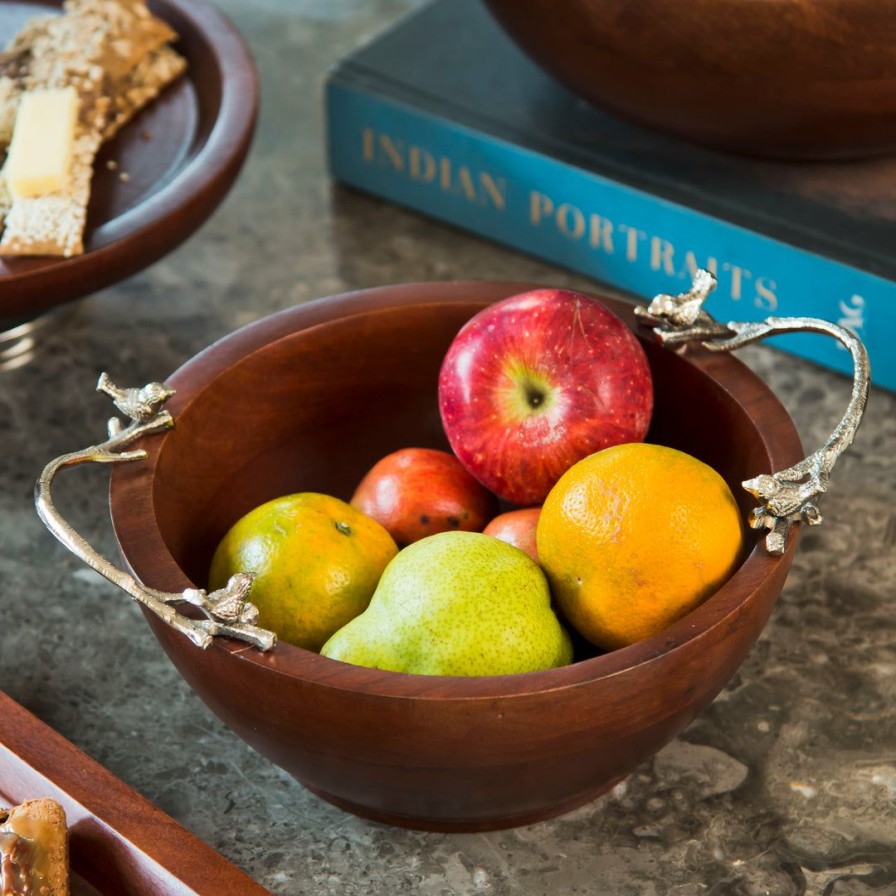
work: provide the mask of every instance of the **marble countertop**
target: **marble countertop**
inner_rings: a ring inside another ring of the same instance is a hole
[[[232,194],[199,233],[149,270],[47,317],[34,359],[0,376],[0,687],[274,893],[351,896],[557,894],[840,896],[896,892],[896,469],[896,396],[875,388],[858,440],[839,463],[823,505],[825,524],[805,534],[784,591],[758,644],[721,695],[681,736],[604,798],[558,819],[503,832],[457,835],[405,831],[363,821],[319,800],[236,738],[202,705],[166,659],[129,599],[59,547],[38,521],[32,505],[32,483],[47,460],[100,439],[109,407],[93,390],[100,370],[129,385],[163,378],[211,341],[270,312],[317,297],[381,283],[454,278],[515,279],[595,289],[596,284],[330,183],[325,172],[321,88],[329,64],[415,5],[417,0],[220,0],[253,48],[261,71],[263,99],[259,130],[248,162]],[[786,403],[809,449],[822,443],[846,407],[850,384],[845,378],[760,346],[741,353]],[[81,531],[108,556],[118,556],[106,513],[107,471],[86,469],[59,482],[58,501]]]

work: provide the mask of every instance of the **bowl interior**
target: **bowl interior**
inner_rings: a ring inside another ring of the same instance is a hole
[[[379,289],[337,297],[289,310],[232,335],[189,362],[168,381],[178,390],[170,405],[177,426],[163,437],[148,440],[149,463],[116,470],[112,491],[113,519],[126,561],[146,584],[175,592],[192,585],[204,586],[212,553],[229,526],[250,509],[271,498],[295,491],[320,491],[347,499],[366,470],[387,452],[409,446],[448,448],[437,409],[437,378],[443,354],[464,322],[489,302],[521,290],[518,284],[434,284]],[[736,359],[700,351],[683,356],[662,348],[641,330],[655,385],[655,412],[648,440],[676,447],[697,456],[719,471],[729,484],[746,519],[754,501],[739,485],[744,479],[793,463],[800,455],[799,443],[788,417],[770,391]],[[603,300],[634,327],[630,306]],[[305,652],[281,643],[276,649],[286,655]]]

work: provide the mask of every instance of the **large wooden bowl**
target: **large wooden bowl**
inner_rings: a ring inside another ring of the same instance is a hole
[[[686,0],[562,0],[484,0],[506,31],[536,62],[579,95],[622,116],[684,138],[729,150],[776,157],[820,159],[884,153],[896,149],[896,17],[891,3],[874,0]]]
[[[222,639],[204,652],[148,614],[153,630],[177,668],[204,701],[242,738],[323,798],[360,815],[401,825],[443,830],[476,830],[516,825],[564,812],[600,794],[667,743],[710,703],[733,674],[762,629],[784,582],[796,546],[792,532],[784,556],[775,559],[754,544],[734,577],[702,606],[656,637],[616,652],[588,657],[560,669],[517,676],[457,678],[405,675],[350,666],[281,642],[269,653]],[[173,591],[204,584],[213,548],[230,525],[248,509],[275,496],[300,489],[348,496],[364,471],[383,454],[403,446],[446,446],[435,400],[441,357],[461,325],[484,305],[527,288],[514,283],[458,283],[392,286],[351,293],[286,310],[236,332],[192,359],[167,380],[178,391],[169,404],[176,428],[144,439],[148,461],[117,466],[110,491],[113,522],[126,564],[147,586]],[[683,357],[646,340],[656,384],[656,412],[650,438],[689,451],[714,466],[729,482],[746,516],[753,504],[739,484],[746,478],[788,466],[802,457],[798,435],[782,406],[759,379],[734,358],[698,352]],[[630,307],[605,301],[634,326]]]

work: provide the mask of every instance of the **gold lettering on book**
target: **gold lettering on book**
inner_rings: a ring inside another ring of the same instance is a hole
[[[586,216],[580,209],[570,203],[564,203],[556,207],[552,199],[546,194],[533,190],[529,193],[529,223],[534,226],[540,226],[546,219],[553,221],[559,232],[571,239],[577,241],[587,234],[589,246],[608,254],[613,254],[614,250],[613,238],[614,226],[613,221],[594,213]]]
[[[554,209],[553,201],[545,194],[532,190],[529,195],[529,223],[534,226],[540,226],[544,219],[552,217]]]
[[[458,196],[470,203],[481,206],[490,205],[501,212],[506,208],[507,181],[483,169],[475,169],[467,165],[459,164],[446,155],[439,155],[422,146],[405,141],[369,127],[364,127],[361,133],[362,158],[365,163],[386,168],[405,175],[417,183],[428,184],[442,192]]]
[[[668,234],[652,234],[626,222],[614,220],[604,214],[583,209],[569,202],[558,202],[545,191],[532,189],[528,193],[528,222],[534,228],[552,227],[567,239],[584,242],[590,248],[606,256],[621,254],[631,265],[645,260],[650,269],[686,283],[692,281],[698,269],[707,268],[718,278],[720,291],[725,290],[732,301],[743,301],[748,289],[752,290],[750,300],[755,307],[772,313],[778,309],[777,282],[768,276],[755,276],[747,267],[731,262],[720,263],[712,256],[700,258],[694,250],[689,248],[682,252]]]
[[[729,293],[730,297],[733,301],[740,301],[742,297],[743,284],[745,280],[752,280],[752,272],[738,265],[727,262],[723,263],[723,270],[730,273],[729,281],[730,285]]]
[[[366,161],[386,161],[389,166],[398,171],[405,171],[404,156],[397,145],[388,134],[375,134],[371,129],[364,129],[362,137],[363,143],[363,156]]]
[[[673,258],[675,251],[673,244],[666,239],[655,236],[650,239],[650,263],[651,269],[658,271],[662,271],[669,276],[675,276],[676,273]]]
[[[778,311],[777,283],[773,279],[761,276],[756,278],[755,283],[755,291],[756,295],[754,303],[756,306],[770,312]]]
[[[653,233],[625,221],[617,220],[603,212],[588,209],[569,201],[559,201],[543,189],[528,189],[528,224],[534,229],[551,229],[569,241],[580,243],[597,253],[608,256],[621,256],[629,264],[643,263],[652,271],[690,284],[699,268],[708,269],[717,277],[720,292],[726,292],[732,302],[749,301],[753,306],[767,313],[778,310],[778,283],[770,277],[757,275],[743,265],[730,261],[721,263],[714,257],[702,257],[690,247],[683,248],[668,233]],[[368,126],[361,129],[361,155],[363,163],[400,174],[416,184],[427,185],[440,192],[461,198],[468,204],[507,211],[508,181],[490,171],[463,164],[445,154]],[[856,295],[850,306],[843,309],[845,317],[862,326],[862,299]]]
[[[581,239],[585,232],[586,223],[583,213],[576,207],[568,203],[564,203],[559,206],[556,213],[556,217],[559,228],[565,235],[577,241]]]
[[[638,251],[639,247],[639,241],[647,239],[647,234],[637,228],[625,223],[621,223],[617,225],[617,230],[621,233],[625,235],[625,256],[626,260],[632,263],[637,262],[639,255]]]
[[[429,151],[417,146],[411,146],[408,152],[409,168],[409,175],[412,179],[421,180],[428,182],[434,180],[436,174],[437,166],[435,157]]]
[[[592,248],[600,250],[606,254],[613,254],[613,243],[614,225],[612,221],[607,218],[593,213],[589,215],[589,244]]]

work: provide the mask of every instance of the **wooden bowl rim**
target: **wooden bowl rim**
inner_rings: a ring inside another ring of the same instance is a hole
[[[799,527],[792,528],[782,557],[770,557],[759,538],[733,577],[701,605],[657,635],[633,645],[555,669],[511,675],[480,677],[425,676],[376,670],[346,664],[280,641],[267,654],[237,641],[217,638],[209,650],[228,652],[235,662],[263,666],[272,674],[329,688],[371,695],[420,699],[487,699],[580,687],[660,660],[698,640],[712,639],[714,630],[732,623],[782,565],[788,569],[795,553]],[[476,294],[507,296],[546,284],[496,281],[448,281],[381,286],[325,297],[280,311],[245,326],[220,339],[182,365],[166,382],[177,390],[168,405],[176,421],[203,390],[213,384],[219,373],[280,339],[352,316],[376,314],[409,305],[474,304]],[[177,575],[181,588],[194,587],[168,552],[152,511],[155,466],[171,433],[147,438],[139,445],[147,451],[147,460],[113,468],[110,489],[110,512],[121,555],[136,576],[131,559],[148,569],[164,558],[166,569]],[[762,380],[734,356],[689,350],[684,359],[718,384],[735,402],[758,390],[763,396],[764,427],[750,414],[774,470],[791,465],[803,456],[800,439],[788,412]],[[633,306],[589,290],[636,329]],[[195,659],[201,661],[202,652],[183,638],[182,657],[196,651]]]

